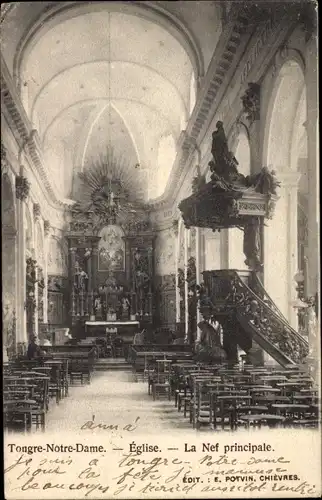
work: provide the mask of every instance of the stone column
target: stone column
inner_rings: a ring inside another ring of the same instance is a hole
[[[34,331],[35,335],[39,336],[38,319],[38,308],[39,304],[38,297],[38,282],[36,282],[34,287],[35,301],[34,321]],[[36,274],[37,276],[37,272],[36,270]]]
[[[306,85],[307,119],[306,125],[307,135],[307,148],[308,156],[307,160],[308,172],[308,190],[309,194],[308,201],[308,279],[308,295],[313,297],[319,289],[319,196],[319,183],[318,138],[318,102],[317,91],[318,87],[317,78],[318,75],[317,66],[318,57],[317,52],[317,41],[314,35],[307,41],[306,52],[306,62],[305,81]]]
[[[25,197],[18,192],[16,192],[17,200],[17,276],[17,310],[16,314],[17,318],[17,343],[28,343],[27,334],[26,321],[27,317],[25,308],[26,302],[26,250],[25,233],[26,229],[25,224]]]
[[[292,302],[296,299],[296,292],[294,279],[297,269],[297,255],[298,251],[297,232],[297,185],[300,176],[298,172],[294,172],[278,166],[274,169],[278,172],[278,178],[281,183],[278,193],[279,198],[276,204],[276,209],[272,220],[265,221],[264,236],[264,284],[269,294],[276,303],[276,304],[291,324],[296,325],[296,314],[292,306]]]
[[[2,302],[3,320],[2,324],[3,330],[3,361],[8,361],[6,346],[9,347],[10,340],[7,336],[8,332],[11,331],[14,317],[17,306],[16,279],[17,279],[16,264],[16,257],[17,233],[14,227],[8,226],[3,226],[2,229]],[[16,339],[12,339],[12,343],[16,343]]]
[[[195,237],[196,251],[196,284],[200,286],[201,278],[201,262],[200,241],[200,228],[196,227],[195,231],[196,231]],[[199,307],[199,303],[197,302],[196,320],[197,324],[198,325],[201,320],[201,316]],[[196,342],[199,342],[200,340],[201,331],[199,327],[197,325],[197,331]]]
[[[39,335],[38,314],[39,299],[38,294],[38,263],[39,256],[38,255],[38,251],[36,254],[36,252],[38,248],[38,239],[37,241],[38,235],[38,234],[36,230],[35,218],[34,220],[34,242],[36,266],[37,266],[35,271],[36,275],[36,281],[34,287],[35,300],[34,319],[33,317],[34,325],[34,332],[37,336]]]
[[[243,250],[243,241],[244,235],[243,231],[237,228],[231,228],[227,230],[228,262],[228,269],[235,269],[239,270],[244,269],[248,269],[244,262],[245,258]]]
[[[185,228],[184,231],[184,276],[185,282],[184,286],[185,294],[185,339],[187,342],[188,336],[189,314],[188,307],[188,284],[187,280],[188,260],[188,244],[189,230]]]
[[[92,267],[93,251],[91,247],[91,254],[87,260],[87,266],[88,284],[88,295],[92,290],[93,289],[92,282]]]
[[[44,323],[48,324],[48,257],[50,237],[49,221],[44,221],[44,237],[45,235],[44,242],[44,279],[43,302],[43,311]]]
[[[98,265],[98,241],[96,244],[96,241],[93,245],[92,252],[92,262],[91,266],[92,278],[92,288],[94,291],[97,290],[98,285],[97,281]]]
[[[179,266],[180,244],[180,231],[178,226],[178,230],[176,234],[175,259],[175,287],[176,307],[176,323],[180,323],[180,300],[179,281],[179,277],[178,270]]]

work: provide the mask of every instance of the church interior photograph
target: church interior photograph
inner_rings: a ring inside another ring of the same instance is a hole
[[[320,428],[319,235],[318,86],[317,11],[312,1],[204,1],[126,1],[8,2],[1,5],[1,155],[3,406],[5,432],[77,431],[87,420],[128,422],[130,414],[146,433],[232,430],[237,433],[246,429]]]

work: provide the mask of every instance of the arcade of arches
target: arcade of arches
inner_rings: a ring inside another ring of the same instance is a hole
[[[204,271],[223,273],[228,270],[240,270],[235,276],[250,276],[255,270],[245,264],[243,227],[189,226],[178,204],[192,195],[194,178],[211,182],[212,134],[221,120],[226,137],[226,146],[238,162],[238,172],[248,178],[260,173],[267,166],[279,183],[274,215],[262,221],[259,234],[261,267],[257,272],[267,300],[289,326],[289,336],[299,332],[314,353],[317,338],[308,334],[307,309],[318,303],[319,289],[318,231],[319,221],[317,143],[317,44],[314,23],[308,24],[302,3],[266,5],[249,2],[164,2],[66,2],[59,7],[57,2],[8,3],[1,7],[1,74],[2,260],[3,359],[24,353],[31,335],[37,335],[39,343],[64,344],[66,327],[76,341],[100,334],[95,323],[106,323],[104,333],[119,323],[131,325],[123,330],[127,349],[139,329],[146,329],[149,341],[160,344],[187,343],[194,348],[202,339],[200,324],[207,319],[198,300],[198,286],[204,282]],[[227,350],[233,357],[251,346],[258,359],[268,363],[280,363],[282,358],[257,337],[246,344],[232,333],[233,325],[223,322],[235,344]],[[258,29],[253,32],[253,18],[260,19]],[[290,349],[285,355],[299,361]],[[216,294],[210,298],[216,307]]]

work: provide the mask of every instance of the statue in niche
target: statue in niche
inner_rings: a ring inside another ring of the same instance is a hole
[[[96,316],[101,317],[102,315],[102,302],[100,297],[99,296],[95,298],[94,305],[94,311]]]
[[[120,313],[121,319],[128,320],[130,315],[130,302],[127,296],[124,295],[121,299],[120,304],[121,305],[120,309]]]

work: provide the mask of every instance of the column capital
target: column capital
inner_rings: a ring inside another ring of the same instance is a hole
[[[29,195],[30,189],[30,183],[27,178],[22,175],[18,175],[15,180],[16,196],[16,198],[22,201],[26,201]]]
[[[4,236],[8,239],[12,239],[16,238],[17,234],[17,230],[11,226],[7,225],[3,225],[2,228],[2,232]]]
[[[278,167],[274,169],[276,173],[277,180],[281,182],[281,187],[292,187],[296,188],[297,187],[302,174],[300,172],[288,170],[284,168],[280,168]]]

